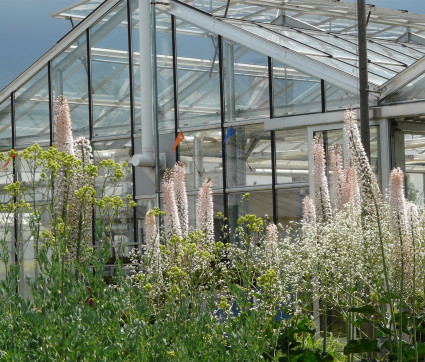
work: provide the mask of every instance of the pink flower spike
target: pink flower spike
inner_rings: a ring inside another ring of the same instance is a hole
[[[323,141],[315,137],[313,141],[313,154],[314,158],[313,173],[314,199],[318,221],[326,222],[330,222],[332,218],[332,212],[329,194],[328,183],[325,171],[326,171],[326,166],[325,153],[323,143]]]
[[[212,183],[210,178],[206,178],[203,182],[201,187],[198,193],[197,202],[197,221],[196,219],[197,229],[206,235],[206,240],[209,245],[214,241],[214,226],[213,209],[214,211],[212,192]]]
[[[188,235],[188,228],[189,224],[188,217],[188,202],[186,190],[185,172],[186,168],[184,164],[178,161],[173,168],[173,173],[175,192],[175,199],[177,207],[181,230],[182,236],[184,237]]]
[[[175,186],[173,176],[171,170],[165,171],[162,183],[163,197],[164,209],[165,213],[164,220],[164,224],[167,240],[171,240],[172,235],[182,236],[180,223],[178,215],[178,211],[176,203],[175,190]]]

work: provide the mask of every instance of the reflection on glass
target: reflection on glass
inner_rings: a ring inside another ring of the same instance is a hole
[[[277,221],[283,226],[287,226],[291,222],[299,221],[302,217],[303,208],[302,205],[302,201],[305,196],[308,195],[308,188],[297,188],[293,189],[285,189],[277,190],[277,214]]]
[[[213,189],[222,188],[223,184],[222,177],[222,152],[221,129],[191,132],[184,132],[185,140],[181,143],[179,151],[180,153],[180,161],[184,163],[186,167],[186,184],[188,190],[198,190],[202,184],[203,180],[207,177],[212,178]]]
[[[227,139],[225,145],[227,176],[227,187],[250,185],[255,185],[272,184],[271,149],[270,132],[265,132],[262,125],[254,125],[250,126],[245,126],[233,127],[235,134]]]
[[[52,83],[53,101],[56,101],[58,96],[63,95],[67,98],[70,107],[71,113],[73,133],[74,137],[82,136],[89,137],[89,119],[87,61],[87,44],[85,34],[78,39],[78,40],[52,61]]]
[[[94,137],[112,135],[129,134],[131,121],[130,114],[130,93],[128,47],[128,34],[126,26],[117,26],[117,24],[126,20],[127,12],[125,3],[121,3],[103,19],[90,29],[91,33],[91,67],[93,99],[93,127]]]
[[[16,138],[16,147],[28,146],[35,143],[48,143],[50,139],[49,106],[49,94],[47,68],[47,66],[16,91],[15,96],[15,116]]]
[[[308,182],[309,180],[308,151],[308,144],[307,131],[306,127],[301,129],[297,129],[280,131],[275,131],[276,151],[276,176],[278,184]]]
[[[295,113],[300,113],[321,112],[321,84],[319,79],[315,79],[296,70],[288,67],[276,61],[273,61],[273,85],[274,107],[274,116],[277,117]]]
[[[232,122],[236,120],[270,117],[269,100],[268,61],[267,57],[261,55],[235,43],[226,40],[224,43],[224,60],[225,77],[224,81],[226,101],[226,122]]]
[[[11,116],[11,108],[10,97],[0,104],[0,150],[10,150],[12,147],[12,139]]]

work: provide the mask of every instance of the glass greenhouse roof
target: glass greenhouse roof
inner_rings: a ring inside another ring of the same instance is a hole
[[[313,29],[334,33],[353,35],[357,35],[357,14],[355,4],[336,0],[221,0],[183,0],[189,5],[218,17],[222,17],[266,23],[278,23]],[[396,40],[405,33],[410,32],[420,35],[425,35],[425,15],[401,10],[395,10],[382,8],[367,4],[368,11],[370,11],[368,29],[368,36],[373,38]],[[68,19],[71,17],[75,20],[80,20],[87,17],[103,0],[83,0],[73,6],[53,13],[55,17]]]
[[[186,0],[182,2],[193,8],[212,15],[218,19],[251,34],[320,63],[356,78],[358,78],[357,17],[355,4],[332,0],[288,0],[284,1],[266,0],[255,1],[245,0]],[[404,71],[425,55],[425,37],[422,45],[418,41],[425,33],[425,15],[399,10],[391,10],[368,5],[368,48],[370,89],[376,91],[397,75]],[[71,7],[59,11],[51,15],[60,18],[82,20],[101,4],[102,0],[84,0]],[[166,2],[159,2],[157,7],[164,11],[163,16],[159,15],[157,21],[159,31],[169,31],[168,14]],[[209,31],[203,31],[197,27],[187,24],[178,28],[178,32],[196,36],[208,36]],[[346,89],[352,93],[354,89]],[[134,20],[134,26],[139,25]]]

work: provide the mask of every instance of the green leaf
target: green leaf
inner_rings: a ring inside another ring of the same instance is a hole
[[[371,321],[369,319],[365,318],[358,318],[353,322],[354,326],[359,327],[361,324],[366,323],[370,323]]]
[[[357,340],[350,340],[344,348],[344,355],[348,355],[354,353],[374,352],[378,352],[379,350],[378,345],[378,341],[376,340],[372,340],[364,338],[363,339]]]

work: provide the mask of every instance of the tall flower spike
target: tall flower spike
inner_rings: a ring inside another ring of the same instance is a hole
[[[55,147],[61,152],[65,152],[70,155],[74,155],[74,145],[72,131],[72,123],[71,118],[70,111],[67,99],[63,96],[59,96],[56,101],[55,108],[55,122],[56,140]]]
[[[397,275],[401,270],[401,261],[404,260],[404,271],[407,277],[406,280],[407,282],[410,272],[410,245],[407,224],[407,214],[406,201],[404,195],[404,176],[403,171],[399,168],[395,168],[390,172],[389,191],[390,222],[394,245],[394,267]]]
[[[346,181],[344,177],[344,163],[341,148],[338,144],[334,144],[331,148],[330,153],[330,162],[332,173],[333,187],[333,191],[335,202],[335,206],[337,210],[342,210],[344,206],[343,199],[345,185]]]
[[[359,130],[357,125],[356,112],[348,109],[345,114],[345,122],[344,133],[349,150],[349,156],[355,163],[360,186],[360,190],[366,213],[374,220],[382,215],[383,198],[376,179],[371,167],[367,156],[362,145]]]
[[[419,283],[419,280],[422,276],[423,264],[420,263],[423,262],[423,248],[420,237],[419,224],[419,215],[417,206],[412,202],[408,200],[406,204],[407,214],[407,232],[409,236],[410,240],[411,255],[410,260],[411,263],[410,270],[412,273],[412,281],[414,277]],[[414,292],[416,290],[412,289]]]
[[[214,241],[214,225],[213,212],[214,208],[213,206],[212,187],[212,183],[210,178],[206,178],[203,182],[201,187],[198,193],[197,200],[197,218],[196,223],[198,231],[199,230],[205,234],[207,243],[210,244]]]
[[[188,223],[189,225],[188,216],[188,202],[186,190],[185,173],[185,166],[182,162],[177,162],[173,168],[173,174],[175,190],[175,195],[179,218],[181,229],[182,236],[184,237],[188,235]]]
[[[329,194],[328,184],[326,174],[326,163],[323,142],[315,137],[313,141],[313,154],[314,158],[313,173],[314,199],[316,210],[316,214],[318,221],[327,222],[331,221],[332,217],[332,212]]]
[[[344,165],[342,150],[339,145],[336,144],[331,147],[330,155],[331,167],[333,179],[333,188],[336,210],[347,210],[348,207],[353,208],[353,212],[358,206],[359,196],[356,170],[352,163],[354,163],[350,157],[348,158],[346,168]]]
[[[313,200],[310,195],[306,195],[308,196],[305,196],[302,202],[303,208],[303,212],[302,223],[305,225],[315,225],[316,221],[316,216],[315,205]]]
[[[58,151],[63,152],[69,155],[74,155],[74,146],[72,132],[72,124],[68,102],[64,96],[59,96],[56,101],[55,108],[55,120],[56,142],[55,146]],[[54,208],[56,213],[65,219],[67,216],[68,209],[67,205],[72,193],[72,186],[68,175],[62,167],[58,171],[55,181],[54,202]]]
[[[357,178],[357,173],[355,163],[350,156],[347,161],[347,165],[344,170],[344,174],[345,182],[342,193],[342,202],[345,207],[349,204],[351,208],[354,208],[353,211],[357,210],[359,206],[360,202],[359,188]]]
[[[163,194],[164,210],[165,211],[164,224],[167,240],[170,240],[173,235],[180,237],[182,236],[181,229],[176,202],[175,191],[175,186],[172,171],[168,169],[165,171],[162,183]]]

